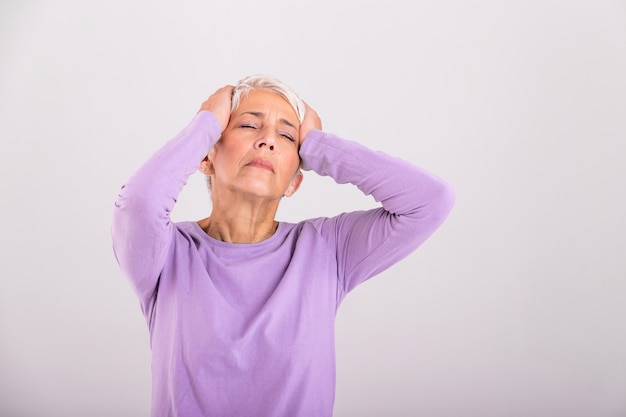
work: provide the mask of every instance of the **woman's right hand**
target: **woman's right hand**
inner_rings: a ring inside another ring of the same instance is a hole
[[[231,111],[232,95],[234,86],[230,85],[227,85],[217,90],[205,101],[202,104],[199,111],[208,110],[218,119],[223,132],[227,126],[229,121]]]

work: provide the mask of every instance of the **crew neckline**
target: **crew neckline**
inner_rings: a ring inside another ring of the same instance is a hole
[[[274,241],[283,235],[284,226],[284,222],[278,222],[278,225],[275,231],[271,236],[266,239],[259,242],[251,243],[237,243],[225,242],[214,238],[207,234],[203,228],[195,221],[190,221],[190,222],[197,232],[202,235],[203,239],[211,244],[216,246],[231,247],[243,247],[250,248],[267,245]]]

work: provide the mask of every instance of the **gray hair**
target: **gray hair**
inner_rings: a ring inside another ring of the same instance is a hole
[[[305,104],[291,88],[281,81],[273,77],[265,75],[253,75],[242,79],[238,82],[233,91],[231,113],[237,109],[242,99],[253,90],[258,89],[263,89],[277,94],[284,98],[294,109],[301,124],[304,119],[305,111]]]

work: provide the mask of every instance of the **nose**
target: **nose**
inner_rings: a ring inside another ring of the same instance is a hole
[[[269,143],[266,142],[268,141],[260,140],[262,141],[257,141],[256,146],[257,149],[260,149],[265,147],[272,151],[274,150],[274,145]]]
[[[270,132],[266,131],[262,131],[259,137],[255,142],[255,148],[258,149],[266,148],[271,151],[275,151],[276,140]]]

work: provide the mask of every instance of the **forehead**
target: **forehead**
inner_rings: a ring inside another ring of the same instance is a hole
[[[262,113],[266,116],[274,115],[279,116],[299,125],[299,121],[295,110],[287,100],[278,94],[268,90],[258,89],[249,92],[241,101],[238,107],[232,114],[237,115],[249,112]]]

